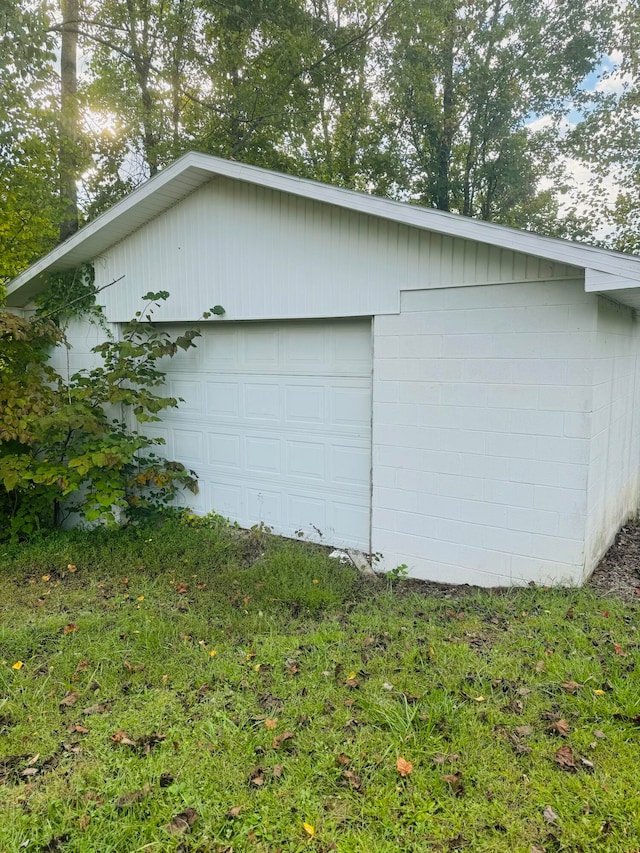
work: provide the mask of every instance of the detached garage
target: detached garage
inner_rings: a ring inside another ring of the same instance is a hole
[[[134,314],[145,291],[165,289],[172,295],[153,318],[171,327],[194,322],[215,302],[225,307],[224,315],[202,323],[198,347],[167,364],[169,391],[185,402],[152,429],[167,441],[167,453],[196,469],[201,483],[194,512],[217,511],[246,527],[262,521],[285,536],[301,536],[378,555],[383,569],[406,563],[414,577],[479,585],[580,583],[589,575],[621,526],[638,509],[640,460],[637,308],[640,304],[640,259],[356,193],[198,154],[187,154],[20,275],[9,287],[8,307],[28,311],[33,296],[46,285],[46,273],[93,263],[107,322],[116,330]],[[89,364],[99,331],[79,322],[72,330],[72,371]]]

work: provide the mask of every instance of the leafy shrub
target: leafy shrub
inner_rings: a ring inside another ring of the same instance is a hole
[[[178,405],[178,400],[157,393],[166,376],[157,364],[160,359],[192,347],[199,332],[191,329],[174,339],[149,321],[154,306],[169,296],[165,291],[144,296],[147,304],[125,328],[121,341],[112,337],[93,349],[102,356],[102,366],[73,375],[67,383],[47,361],[51,347],[64,341],[64,335],[47,314],[25,319],[6,311],[0,312],[0,509],[6,521],[0,528],[0,538],[26,538],[38,529],[58,526],[69,512],[81,512],[86,520],[114,523],[118,516],[130,517],[152,513],[167,505],[182,486],[197,492],[196,478],[181,463],[166,460],[154,450],[165,440],[146,436],[127,426],[134,418],[141,423],[160,420],[159,412]]]

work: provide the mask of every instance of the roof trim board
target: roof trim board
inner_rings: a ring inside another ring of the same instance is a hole
[[[640,258],[582,244],[536,234],[437,210],[386,199],[191,151],[146,182],[16,277],[8,286],[9,303],[23,304],[36,292],[44,273],[71,269],[94,259],[125,237],[180,201],[200,186],[218,177],[241,181],[420,229],[491,245],[592,271],[588,290],[613,290],[640,287]]]

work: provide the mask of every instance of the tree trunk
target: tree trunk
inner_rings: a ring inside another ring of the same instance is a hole
[[[450,211],[450,175],[452,147],[456,121],[454,99],[454,52],[456,13],[452,11],[447,15],[446,24],[447,31],[445,47],[443,54],[443,90],[442,113],[442,130],[437,148],[436,170],[436,205],[439,210]]]
[[[62,211],[60,229],[60,241],[62,242],[78,230],[77,170],[78,166],[77,150],[78,138],[77,63],[78,21],[79,15],[78,0],[61,0],[62,23],[61,36],[61,83],[59,155],[60,192]]]

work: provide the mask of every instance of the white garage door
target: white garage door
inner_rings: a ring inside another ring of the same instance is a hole
[[[200,494],[187,500],[199,514],[213,510],[247,527],[263,521],[283,536],[297,536],[367,550],[369,546],[371,419],[371,353],[369,321],[352,320],[220,324],[204,327],[196,348],[167,362],[168,393],[184,400],[178,409],[163,414],[163,423],[148,427],[147,432],[165,437],[167,455],[184,463],[198,473]]]

